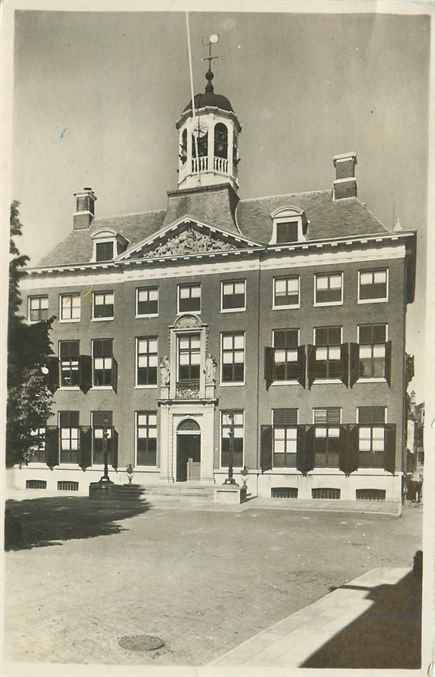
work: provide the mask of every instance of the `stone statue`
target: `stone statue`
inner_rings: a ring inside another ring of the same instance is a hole
[[[162,359],[160,363],[160,382],[161,386],[165,386],[169,385],[170,379],[170,367],[169,360],[166,354]]]
[[[216,381],[216,376],[217,366],[216,362],[210,353],[208,353],[205,364],[205,376],[206,384],[214,384]]]

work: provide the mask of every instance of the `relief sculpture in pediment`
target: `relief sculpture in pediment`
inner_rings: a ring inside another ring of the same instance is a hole
[[[215,238],[192,227],[190,227],[159,245],[153,248],[150,252],[153,256],[160,256],[179,255],[201,253],[205,253],[213,251],[229,251],[237,248],[234,244]]]

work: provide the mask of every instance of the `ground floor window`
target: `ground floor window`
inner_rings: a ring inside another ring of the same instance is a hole
[[[157,445],[157,415],[155,411],[138,411],[136,414],[136,449],[137,465],[142,466],[155,466],[157,463],[156,455]]]
[[[273,467],[296,467],[297,437],[297,431],[298,413],[297,409],[288,408],[272,409],[273,437]]]
[[[108,461],[109,465],[113,463],[112,418],[112,411],[96,411],[92,413],[92,452],[93,464],[104,464],[104,444],[105,434],[107,439]]]
[[[45,462],[46,458],[46,448],[45,443],[46,427],[40,427],[31,431],[31,434],[35,441],[29,449],[29,462]]]
[[[243,410],[228,410],[221,412],[221,467],[229,467],[231,455],[233,459],[233,467],[243,467],[244,431],[244,414]]]
[[[328,407],[326,408],[315,408],[313,411],[313,421],[315,425],[314,440],[315,467],[338,467],[339,463],[340,435],[340,427],[341,411],[339,407]]]
[[[61,411],[59,414],[60,440],[60,463],[68,463],[77,464],[78,462],[80,433],[79,428],[79,411]]]
[[[358,408],[359,438],[359,463],[360,467],[384,467],[385,435],[386,408],[381,406],[364,406]]]

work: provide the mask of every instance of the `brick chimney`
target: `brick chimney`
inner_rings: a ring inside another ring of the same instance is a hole
[[[333,163],[336,170],[336,177],[333,183],[333,199],[338,200],[346,198],[353,198],[357,196],[357,184],[355,176],[355,167],[357,163],[357,154],[353,152],[343,154],[334,156]]]
[[[73,229],[82,229],[89,228],[94,218],[95,210],[95,202],[97,198],[91,187],[86,187],[82,190],[73,194],[76,199],[76,206],[73,218]]]

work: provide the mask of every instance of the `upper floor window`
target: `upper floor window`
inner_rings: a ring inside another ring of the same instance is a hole
[[[200,377],[201,340],[199,334],[178,335],[178,381],[182,382],[189,381],[199,381]]]
[[[300,280],[299,276],[288,276],[286,277],[274,278],[273,287],[273,309],[279,309],[298,308],[300,305]]]
[[[221,283],[221,308],[222,312],[246,310],[246,285],[245,281],[226,281]]]
[[[157,385],[158,352],[158,341],[156,337],[137,338],[137,377],[136,381],[137,385]]]
[[[140,288],[136,290],[136,316],[153,316],[158,315],[158,311],[159,291],[158,287],[149,287],[145,288]]]
[[[272,410],[273,436],[273,467],[296,467],[297,437],[298,410],[294,408],[281,408]]]
[[[338,467],[339,463],[341,410],[339,407],[327,407],[325,408],[317,408],[313,409],[313,422],[315,426],[314,439],[315,467]]]
[[[112,339],[95,339],[92,341],[93,361],[93,387],[112,387],[115,381],[113,351],[113,343]]]
[[[360,303],[377,302],[388,301],[388,269],[377,269],[375,270],[371,270],[359,271],[359,289],[358,302]]]
[[[245,362],[245,337],[243,332],[229,333],[222,334],[221,353],[221,383],[238,383],[242,384],[244,382]]]
[[[93,297],[93,319],[113,319],[114,315],[114,295],[113,291],[103,291],[99,292],[94,292]]]
[[[297,207],[281,208],[271,214],[273,222],[271,244],[282,244],[298,242],[305,240],[304,234],[306,229],[307,223],[306,217],[304,212]]]
[[[136,464],[139,466],[156,466],[157,435],[157,415],[155,411],[138,411],[136,414]]]
[[[30,322],[37,322],[49,319],[48,318],[48,296],[44,295],[42,296],[30,296],[28,300],[28,316]]]
[[[78,387],[80,384],[79,359],[79,340],[68,340],[66,341],[60,341],[59,347],[60,363],[60,383],[61,387]]]
[[[59,414],[60,440],[60,463],[78,463],[78,457],[80,437],[79,430],[79,411],[60,411]]]
[[[386,370],[387,324],[371,324],[369,325],[361,325],[358,327],[359,349],[359,378],[366,379],[381,378],[385,378]]]
[[[315,274],[315,286],[314,305],[338,305],[343,303],[343,273],[332,273],[330,274]]]
[[[314,329],[314,334],[315,346],[316,378],[325,379],[336,379],[342,377],[341,349],[342,339],[342,327],[322,327]]]
[[[96,262],[109,261],[114,258],[114,240],[109,240],[107,241],[95,242],[95,258]]]
[[[200,312],[201,308],[201,284],[184,284],[178,286],[178,313],[191,312]]]
[[[221,412],[221,467],[229,467],[231,455],[233,467],[243,467],[244,428],[244,414],[243,410],[228,410]]]
[[[280,329],[273,331],[273,338],[274,358],[273,373],[272,377],[273,381],[283,381],[294,380],[296,376],[295,368],[298,363],[299,329]]]
[[[80,293],[75,293],[73,294],[62,294],[60,297],[60,321],[80,321],[81,305],[81,300]]]

